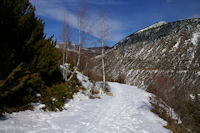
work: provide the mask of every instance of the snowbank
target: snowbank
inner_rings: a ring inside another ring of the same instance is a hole
[[[97,91],[98,89],[99,94],[94,95],[97,97],[103,96],[104,94],[104,92],[102,90],[102,85],[101,84],[103,83],[99,82],[93,82],[89,80],[87,76],[84,75],[79,72],[77,72],[77,77],[78,79],[82,84],[86,89],[87,87],[87,91],[88,93],[86,94],[91,95],[90,92],[91,90],[95,88]]]
[[[149,102],[149,98],[150,94],[142,90],[132,86],[116,83],[109,83],[113,96],[105,96],[100,99],[84,99],[80,101],[78,100],[73,100],[68,104],[67,109],[61,112],[45,112],[40,109],[41,105],[35,105],[36,110],[32,111],[24,111],[16,113],[8,114],[0,120],[0,133],[8,133],[12,132],[19,133],[81,133],[128,133],[167,133],[171,132],[163,127],[167,123],[161,119],[150,111],[151,105]],[[81,75],[82,80],[86,80]]]

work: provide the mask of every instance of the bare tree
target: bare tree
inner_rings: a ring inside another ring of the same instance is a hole
[[[102,20],[102,27],[101,36],[102,50],[102,70],[103,84],[103,88],[102,88],[104,91],[106,82],[105,75],[105,70],[104,57],[105,57],[104,52],[104,39],[105,35],[104,24],[105,26],[104,18],[105,20],[104,15],[103,13]]]
[[[71,35],[70,30],[70,26],[68,21],[66,21],[66,14],[64,13],[63,29],[63,42],[62,49],[63,63],[62,61],[64,69],[63,70],[63,79],[66,80],[67,80],[68,74],[67,76],[68,70],[65,69],[68,69],[64,67],[65,63],[67,63],[68,57],[68,50],[70,42],[70,33]]]
[[[78,27],[79,33],[78,37],[79,35],[78,42],[78,58],[77,62],[76,69],[79,67],[81,55],[81,49],[84,41],[86,37],[87,31],[88,33],[87,28],[88,24],[85,19],[86,15],[87,8],[87,4],[84,2],[81,3],[81,8],[79,9],[81,9],[78,15]]]
[[[73,76],[74,72],[76,72],[80,64],[81,54],[81,50],[83,46],[84,41],[85,41],[87,36],[91,33],[91,29],[92,29],[90,24],[89,23],[89,18],[86,17],[88,17],[87,14],[88,16],[87,9],[87,3],[84,1],[83,1],[80,6],[80,10],[78,16],[78,57],[76,65],[74,69],[74,71],[71,75],[68,80],[70,80]]]
[[[102,89],[104,90],[105,89],[106,81],[105,64],[105,55],[104,51],[105,43],[104,43],[106,38],[108,38],[109,30],[110,30],[108,25],[105,25],[105,15],[104,11],[101,15],[101,37],[100,35],[101,39],[102,53],[102,75],[103,85]]]
[[[63,28],[63,38],[62,51],[62,58],[63,72],[63,78],[65,81],[65,66],[64,68],[65,60],[65,54],[66,50],[65,45],[65,39],[66,41],[65,36],[66,31],[65,22],[66,22],[65,17],[65,13],[64,15]]]

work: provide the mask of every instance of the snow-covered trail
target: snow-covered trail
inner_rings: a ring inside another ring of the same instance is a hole
[[[7,120],[0,120],[0,133],[38,133],[167,133],[171,132],[163,127],[166,123],[161,119],[150,111],[150,107],[149,98],[150,94],[142,90],[132,86],[116,83],[109,83],[113,96],[105,96],[101,99],[93,99],[95,100],[87,99],[79,102],[75,101],[71,103],[67,110],[60,112],[45,112],[38,110],[32,111],[28,111],[16,113],[9,115]]]

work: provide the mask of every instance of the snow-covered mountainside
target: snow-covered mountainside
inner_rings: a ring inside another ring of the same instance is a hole
[[[132,86],[116,83],[111,83],[110,81],[109,85],[114,96],[105,96],[100,99],[95,99],[93,100],[84,98],[80,100],[74,100],[65,105],[67,109],[61,112],[44,112],[39,109],[41,105],[36,106],[36,111],[27,111],[9,114],[0,120],[0,133],[12,133],[10,132],[18,133],[134,133],[167,133],[171,132],[163,127],[167,123],[161,119],[150,111],[151,107],[149,102],[149,98],[150,94],[142,90]],[[79,95],[74,97],[81,97]]]
[[[166,23],[162,22],[161,24],[154,26],[150,26],[151,28],[147,28],[133,34],[127,37],[118,43],[111,49],[107,51],[105,56],[106,62],[106,67],[107,73],[111,78],[117,79],[120,74],[124,74],[126,77],[125,79],[126,83],[137,86],[141,88],[147,88],[151,82],[148,82],[156,76],[166,75],[173,78],[177,86],[181,84],[188,85],[192,84],[200,87],[200,76],[197,74],[200,70],[200,19],[189,19],[187,20],[183,20],[170,23]],[[101,60],[99,60],[99,66],[96,68],[101,69]]]
[[[105,56],[106,72],[107,76],[115,80],[123,78],[127,84],[130,84],[147,90],[155,94],[163,100],[178,113],[181,118],[185,124],[185,126],[189,128],[194,132],[199,132],[200,130],[199,126],[200,120],[196,125],[189,124],[195,122],[199,118],[199,114],[192,114],[192,112],[197,112],[200,108],[200,103],[194,103],[190,97],[191,93],[192,95],[196,95],[196,101],[200,100],[198,96],[200,93],[200,78],[199,74],[200,70],[200,18],[190,19],[182,20],[174,22],[157,24],[148,27],[130,35],[118,43],[109,50],[107,50]],[[99,74],[101,74],[101,58],[96,57],[99,63],[96,67],[96,71],[99,70]],[[192,103],[197,107],[195,107],[190,103]],[[188,107],[191,105],[193,107]]]

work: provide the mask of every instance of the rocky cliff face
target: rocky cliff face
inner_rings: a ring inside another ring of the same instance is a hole
[[[183,20],[170,23],[162,22],[158,23],[146,28],[139,31],[127,37],[118,43],[111,49],[107,51],[105,56],[106,60],[106,66],[107,74],[115,79],[121,74],[125,75],[125,82],[129,84],[144,88],[148,88],[148,87],[156,77],[161,77],[163,76],[173,80],[175,86],[185,85],[190,86],[192,85],[191,89],[196,88],[196,86],[200,87],[200,76],[198,73],[200,70],[200,19],[189,19],[187,20]]]

